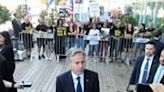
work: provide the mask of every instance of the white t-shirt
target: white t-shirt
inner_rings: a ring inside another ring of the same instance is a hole
[[[88,36],[89,34],[89,41],[90,39],[89,44],[92,45],[98,45],[99,43],[100,35],[100,31],[97,29],[90,29],[89,32]]]

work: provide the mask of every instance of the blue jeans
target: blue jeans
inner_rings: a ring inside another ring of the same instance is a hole
[[[98,44],[96,45],[89,45],[89,51],[88,56],[93,57],[94,55],[94,51],[97,57],[98,55],[98,49],[99,45]]]
[[[77,48],[82,48],[84,50],[85,49],[84,44],[85,46],[83,37],[79,37],[76,41],[76,44]]]
[[[70,48],[75,47],[75,37],[68,37],[67,40],[67,47]]]

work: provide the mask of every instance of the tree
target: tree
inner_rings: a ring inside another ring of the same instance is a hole
[[[137,22],[135,18],[132,17],[134,16],[130,16],[121,14],[118,16],[118,19],[124,24],[125,22],[125,24],[129,23],[135,25],[137,25]]]
[[[17,17],[17,18],[22,19],[24,17],[25,13],[25,9],[24,5],[20,5],[16,8],[15,12],[16,11],[15,13]]]
[[[4,23],[12,18],[10,18],[11,14],[8,12],[10,11],[6,8],[8,7],[2,6],[0,4],[0,24],[3,23]]]
[[[49,13],[45,10],[42,10],[40,13],[40,17],[44,19],[45,19],[45,18],[48,14]]]
[[[159,23],[158,28],[162,28],[161,29],[164,34],[164,17],[162,18],[157,19],[159,20]]]
[[[52,25],[55,25],[55,21],[57,17],[57,15],[55,9],[52,9],[49,15],[49,16],[52,21]]]

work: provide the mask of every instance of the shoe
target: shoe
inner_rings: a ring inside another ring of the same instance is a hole
[[[42,57],[43,58],[45,59],[45,56],[43,54]]]
[[[32,56],[30,55],[26,56],[29,58]]]
[[[39,61],[41,58],[40,54],[38,57]]]

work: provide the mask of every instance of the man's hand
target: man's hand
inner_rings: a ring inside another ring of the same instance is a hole
[[[164,92],[164,85],[162,84],[151,84],[149,85],[153,91],[154,92]]]

